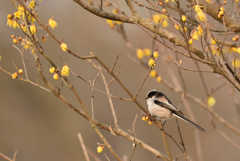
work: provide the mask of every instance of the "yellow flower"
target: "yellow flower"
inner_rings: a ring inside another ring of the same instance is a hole
[[[152,52],[150,49],[146,48],[143,50],[146,56],[151,56]]]
[[[30,18],[32,23],[33,23],[37,20],[32,16],[31,17],[29,13],[28,19],[30,22]],[[34,12],[31,12],[36,16],[34,17],[38,18],[38,12],[37,14],[34,10]]]
[[[187,31],[187,27],[184,26],[184,29],[186,33]],[[183,32],[183,28],[181,28],[182,33]]]
[[[203,31],[201,25],[198,25],[197,29],[198,31],[198,35],[201,36],[203,35]]]
[[[17,22],[17,21],[14,20],[12,25],[14,28],[15,30],[16,27],[20,28],[20,27]]]
[[[14,14],[14,17],[20,19],[21,19],[21,13],[16,11]]]
[[[61,75],[64,76],[69,76],[69,72],[70,68],[66,65],[65,64],[62,68]]]
[[[153,18],[154,23],[158,24],[160,22],[161,18],[160,14],[155,14],[154,13]]]
[[[23,71],[22,69],[19,69],[18,72],[20,75],[24,72]]]
[[[153,55],[156,59],[159,55],[158,51],[154,51]]]
[[[112,13],[115,14],[119,14],[121,12],[116,8],[112,10]]]
[[[177,23],[175,23],[174,26],[178,31],[180,29],[180,25]]]
[[[190,38],[188,42],[190,44],[194,43],[193,42],[193,38]]]
[[[219,10],[224,12],[224,7],[222,6],[221,5]]]
[[[21,24],[21,28],[25,33],[26,31],[26,29],[25,24]]]
[[[110,28],[114,28],[115,24],[114,21],[107,19],[106,21]]]
[[[168,27],[169,24],[167,20],[168,20],[168,17],[166,15],[162,14],[155,14],[154,13],[153,18],[154,23],[159,24],[160,24],[164,27]]]
[[[198,40],[199,40],[198,32],[195,30],[193,30],[192,35],[191,35],[193,39]]]
[[[222,11],[220,10],[218,14],[218,18],[220,18],[224,15],[224,11]]]
[[[211,38],[211,42],[212,44],[216,44],[216,42],[214,38]]]
[[[238,52],[238,50],[240,54],[240,48],[239,49],[235,47],[231,47],[229,51],[229,53],[236,52]]]
[[[32,9],[37,5],[35,4],[34,0],[32,0],[29,4],[29,6],[28,7]]]
[[[234,41],[238,41],[239,36],[237,35],[231,39]]]
[[[162,24],[162,25],[164,28],[168,27],[169,24],[167,20],[164,20]]]
[[[44,42],[46,41],[46,37],[44,35],[42,38],[43,43]]]
[[[114,23],[118,25],[123,24],[123,22],[119,21],[114,21]]]
[[[100,153],[104,150],[104,146],[103,145],[99,145],[97,148],[97,152]]]
[[[140,60],[141,59],[144,57],[144,53],[142,49],[137,49],[137,56]]]
[[[13,26],[13,15],[12,14],[8,14],[7,17],[7,25],[11,27]]]
[[[33,23],[30,27],[31,34],[35,34],[37,30],[35,25]]]
[[[18,40],[15,38],[13,38],[13,43],[14,43],[18,44]]]
[[[237,48],[237,53],[240,54],[240,47]]]
[[[13,17],[13,15],[12,14],[8,14],[7,17],[7,19],[12,19]]]
[[[232,66],[235,68],[240,68],[240,59],[234,59],[236,60],[232,60]]]
[[[56,73],[54,73],[53,77],[56,81],[59,77],[60,76]]]
[[[49,24],[53,30],[55,27],[57,27],[58,23],[57,25],[56,21],[53,20],[53,16],[50,20],[49,18]]]
[[[216,101],[214,98],[215,97],[209,96],[207,100],[207,104],[210,108],[211,107],[215,105]]]
[[[201,12],[202,10],[202,6],[196,5],[195,4],[194,8],[196,12]]]
[[[25,50],[26,50],[30,48],[30,41],[27,41],[24,45]]]
[[[213,46],[210,46],[211,51],[213,55],[219,54],[218,53],[217,49]]]
[[[68,44],[62,43],[61,42],[60,49],[61,47],[63,51],[67,51],[68,50],[67,45]]]
[[[157,82],[162,82],[162,80],[161,76],[159,76],[156,78]]]
[[[144,121],[148,121],[149,119],[149,117],[147,116],[143,116],[142,119]]]
[[[119,25],[123,23],[124,22],[118,21],[113,21],[108,19],[106,20],[107,24],[111,27],[109,28],[113,28],[115,25]]]
[[[36,21],[35,18],[31,16],[31,22],[34,23]]]
[[[20,11],[21,15],[24,11],[24,7],[21,5],[19,5],[18,10],[19,13]]]
[[[151,125],[152,123],[151,119],[150,121],[149,119],[148,124]]]
[[[12,79],[13,79],[17,78],[18,74],[17,72],[16,72],[12,74]]]
[[[7,25],[11,27],[13,26],[13,20],[12,19],[8,19],[7,21]]]
[[[156,70],[152,70],[150,73],[150,77],[154,78],[155,76],[156,78],[157,74]]]
[[[31,52],[34,56],[34,51],[35,50],[31,49]]]
[[[49,70],[50,73],[54,73],[55,71],[55,67],[51,67]]]
[[[186,21],[186,16],[184,15],[182,15],[182,20],[183,22]]]
[[[151,58],[148,63],[149,67],[153,68],[155,65],[155,60],[154,60]]]
[[[198,22],[200,18],[201,21],[206,21],[207,19],[205,14],[201,11],[197,12],[197,18]]]

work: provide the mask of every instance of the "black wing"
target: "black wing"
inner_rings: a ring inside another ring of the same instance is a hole
[[[181,111],[176,108],[173,104],[170,103],[172,102],[164,102],[156,100],[154,100],[154,103],[164,108],[168,109],[174,113],[178,114],[179,115],[184,115]]]

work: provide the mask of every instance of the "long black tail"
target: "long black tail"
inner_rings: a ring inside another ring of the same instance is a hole
[[[173,115],[182,120],[190,124],[200,130],[206,133],[206,130],[201,127],[195,123],[189,120],[183,116],[173,113]]]

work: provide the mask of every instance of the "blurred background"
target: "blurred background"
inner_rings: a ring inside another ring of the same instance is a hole
[[[16,79],[14,80],[7,74],[0,72],[0,98],[1,102],[0,111],[0,153],[12,158],[15,152],[18,151],[16,160],[34,161],[51,160],[65,161],[70,160],[85,160],[78,138],[76,133],[81,133],[87,147],[102,160],[106,160],[104,153],[98,154],[96,149],[101,140],[91,127],[89,122],[72,110],[51,94],[36,87]],[[59,25],[52,31],[59,40],[63,39],[70,49],[77,54],[83,56],[87,56],[93,51],[108,67],[112,67],[117,55],[120,55],[115,70],[115,74],[121,66],[120,79],[129,90],[135,95],[148,70],[137,62],[136,54],[127,47],[121,35],[108,27],[105,20],[88,12],[74,2],[61,0],[49,1],[44,0],[39,3],[38,9],[39,19],[47,25],[49,19],[54,15],[54,19]],[[200,138],[203,160],[239,160],[240,156],[239,150],[223,138],[212,126],[210,114],[194,102],[189,102],[198,124],[207,130],[207,134],[200,132]],[[119,119],[119,126],[126,131],[131,130],[134,119],[138,113],[135,129],[137,138],[148,144],[166,155],[160,131],[155,126],[141,120],[141,111],[134,103],[113,99],[114,106]],[[16,11],[10,0],[0,0],[0,21],[1,27],[0,52],[1,58],[0,67],[12,73],[16,72],[13,61],[19,68],[23,68],[21,55],[13,46],[11,35],[24,36],[20,30],[7,26],[7,15]],[[60,57],[65,61],[74,72],[87,80],[94,80],[98,72],[86,61],[80,60],[63,51],[53,39],[48,36],[47,41],[41,43],[46,54],[61,68],[63,64]],[[213,108],[220,115],[231,124],[235,126],[239,116],[235,107],[230,93],[231,85],[227,83],[215,93],[216,104]],[[147,109],[145,97],[148,91],[155,89],[164,92],[177,107],[181,100],[181,95],[174,93],[156,80],[149,77],[146,81],[138,97],[138,101]],[[129,41],[134,48],[152,48],[153,40],[138,27],[132,24],[123,24]],[[94,98],[95,118],[109,126],[113,120],[108,99],[105,95],[95,91]],[[103,130],[101,131],[120,157],[127,156],[133,152],[132,142]],[[206,94],[198,73],[182,71],[188,92],[197,97],[204,98]],[[192,126],[179,120],[184,141],[189,157],[194,160],[198,160],[197,156],[194,131]],[[69,78],[75,87],[87,107],[91,111],[91,87],[81,80],[70,74]],[[155,68],[162,78],[172,83],[169,73],[170,67],[179,78],[177,67],[159,58]],[[38,75],[33,57],[28,51],[24,53],[29,77],[35,83],[37,79],[40,85],[45,86]],[[215,74],[202,73],[209,89],[217,87],[226,81]],[[149,152],[138,146],[132,160],[160,160]],[[41,55],[40,58],[44,72],[50,82],[60,88],[61,80],[54,80],[49,72],[50,65]],[[110,87],[111,94],[128,99],[128,94],[114,81]],[[217,121],[213,121],[217,127],[223,131],[238,145],[240,144],[239,136],[232,132]],[[172,119],[166,123],[165,130],[173,135],[176,140],[180,142],[176,127],[176,122]],[[79,104],[70,90],[65,85],[61,92],[71,103],[80,108]],[[183,160],[180,156],[181,152],[172,140],[168,139],[173,158],[179,158]],[[183,65],[196,69],[193,61],[182,57]],[[96,88],[106,91],[100,76],[95,83]],[[115,1],[122,9],[129,14],[129,10],[123,2]],[[160,55],[167,55],[166,49],[160,44],[159,48]],[[47,33],[39,29],[36,36],[40,39]],[[111,160],[115,160],[107,148],[104,151]],[[106,72],[107,81],[113,79]],[[174,28],[170,25],[168,29],[175,32]],[[145,11],[141,10],[142,15],[147,17]],[[202,69],[210,69],[206,66],[201,66]],[[181,109],[186,114],[184,105]],[[236,96],[239,100],[240,96],[237,92]],[[107,9],[110,13],[113,8]],[[5,160],[0,157],[0,161]]]

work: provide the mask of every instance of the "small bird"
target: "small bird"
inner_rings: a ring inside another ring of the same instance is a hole
[[[163,126],[167,120],[173,117],[177,117],[186,122],[189,123],[198,129],[204,132],[206,132],[204,129],[195,123],[189,120],[183,116],[184,114],[175,106],[172,103],[163,93],[159,92],[156,89],[149,91],[146,98],[149,112],[155,118],[156,118],[161,121],[164,121]]]

